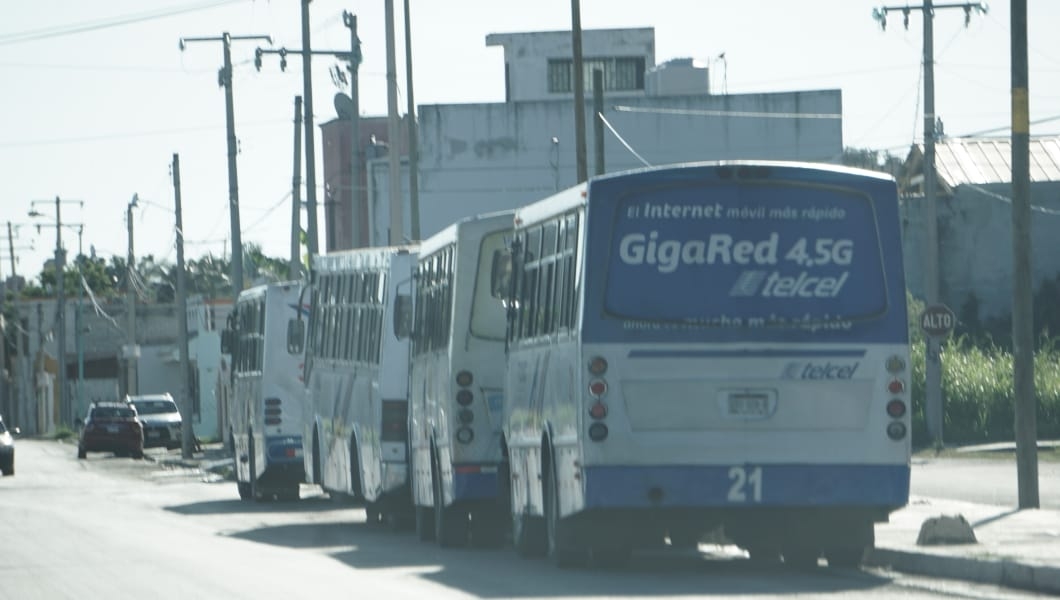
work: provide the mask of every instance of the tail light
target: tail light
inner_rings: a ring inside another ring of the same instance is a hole
[[[474,376],[470,371],[462,370],[457,373],[455,380],[457,384],[461,389],[457,390],[456,401],[460,406],[465,407],[458,411],[457,416],[461,426],[456,433],[457,441],[464,444],[469,444],[474,438],[474,431],[470,427],[476,416],[470,406],[474,400],[474,395],[472,390],[468,389],[474,381]]]
[[[589,408],[588,412],[593,421],[588,428],[588,434],[591,441],[600,442],[608,437],[608,426],[602,421],[607,417],[608,411],[607,406],[602,400],[608,389],[608,384],[604,376],[608,369],[608,363],[606,359],[600,356],[594,356],[587,363],[587,370],[592,377],[587,389],[589,396],[593,401]]]
[[[889,416],[896,419],[903,417],[906,412],[906,404],[901,400],[896,398],[888,402],[886,409]]]
[[[892,440],[897,441],[905,439],[908,433],[908,428],[903,419],[907,414],[907,404],[904,398],[896,397],[887,402],[886,409],[887,415],[893,420],[886,426],[886,434]],[[892,395],[897,396],[904,395],[906,391],[905,381],[898,376],[906,371],[906,359],[898,355],[891,355],[886,361],[885,368],[892,377],[887,386],[887,391]]]
[[[281,401],[279,398],[266,398],[264,402],[265,408],[264,414],[265,416],[264,423],[267,425],[280,425],[282,422],[281,412],[282,414]]]

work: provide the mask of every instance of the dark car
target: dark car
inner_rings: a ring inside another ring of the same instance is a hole
[[[112,452],[119,456],[130,455],[134,458],[142,458],[144,453],[144,440],[143,429],[134,406],[118,402],[100,402],[91,405],[80,435],[78,450],[78,458],[85,459],[88,452]]]
[[[144,448],[159,447],[165,446],[168,450],[182,447],[182,418],[177,405],[169,393],[126,396],[125,402],[135,407],[144,431]]]
[[[12,431],[8,430],[1,415],[0,417],[0,471],[5,476],[10,476],[14,475],[14,441]],[[18,433],[17,427],[13,433]]]

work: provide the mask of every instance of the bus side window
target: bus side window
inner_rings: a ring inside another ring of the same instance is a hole
[[[404,339],[409,337],[412,327],[412,297],[408,294],[397,294],[395,300],[393,318],[393,327],[394,335],[399,339]]]
[[[510,290],[512,267],[512,255],[508,250],[502,249],[496,249],[493,254],[491,269],[491,283],[490,287],[492,297],[500,299],[507,299]]]
[[[298,354],[302,352],[304,347],[305,331],[305,321],[299,318],[289,320],[287,330],[287,351],[291,354]]]

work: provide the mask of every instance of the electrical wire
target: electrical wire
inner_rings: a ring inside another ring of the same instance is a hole
[[[0,35],[0,45],[8,45],[61,37],[117,27],[215,8],[223,5],[239,3],[248,0],[211,0],[195,4],[121,16],[111,19],[92,22],[77,23]]]

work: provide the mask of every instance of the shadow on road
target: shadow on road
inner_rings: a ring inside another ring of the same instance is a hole
[[[338,503],[322,497],[292,501],[245,501],[234,497],[230,500],[217,500],[164,507],[166,510],[183,515],[202,515],[248,513],[319,513],[332,511],[349,510],[351,506]]]

